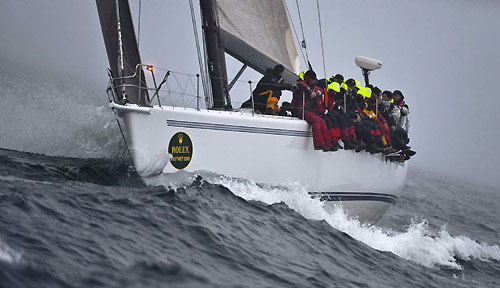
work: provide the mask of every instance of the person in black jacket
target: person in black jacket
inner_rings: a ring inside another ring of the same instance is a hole
[[[254,107],[256,112],[274,115],[278,114],[280,110],[278,106],[279,99],[282,94],[282,90],[292,90],[292,85],[282,83],[284,71],[284,65],[278,64],[272,70],[271,68],[267,69],[265,74],[258,83],[253,92]],[[241,108],[252,108],[252,97],[242,104]]]
[[[378,110],[387,121],[388,126],[391,127],[396,125],[393,117],[391,113],[392,109],[393,109],[393,105],[390,100],[392,99],[392,92],[386,90],[382,92],[381,103],[380,101]]]

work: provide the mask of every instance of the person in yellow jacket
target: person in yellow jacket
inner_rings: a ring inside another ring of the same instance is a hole
[[[280,64],[271,69],[267,69],[266,74],[261,78],[253,92],[253,98],[255,111],[260,113],[273,115],[277,114],[280,110],[278,106],[279,99],[282,94],[282,90],[292,90],[292,85],[282,83],[284,72],[284,66]],[[242,104],[241,108],[252,108],[252,97]]]

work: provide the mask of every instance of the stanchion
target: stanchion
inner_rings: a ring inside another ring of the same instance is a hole
[[[250,93],[252,105],[252,116],[254,116],[255,112],[255,107],[253,93],[252,85],[252,81],[248,81],[250,89]]]
[[[197,102],[197,110],[200,111],[200,98],[199,94],[200,80],[200,74],[196,74],[197,80],[197,90],[196,94]]]

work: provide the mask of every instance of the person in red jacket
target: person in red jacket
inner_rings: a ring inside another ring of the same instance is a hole
[[[332,118],[329,114],[328,103],[329,102],[328,95],[324,88],[316,87],[315,90],[320,97],[315,98],[314,108],[314,112],[322,118],[325,123],[327,127],[328,134],[327,136],[332,146],[330,151],[337,151],[344,148],[337,142],[341,139],[341,134],[339,124],[336,118]]]
[[[332,145],[327,127],[325,122],[317,112],[317,104],[320,97],[321,99],[321,94],[315,86],[316,74],[314,71],[310,70],[304,74],[304,79],[298,81],[293,93],[292,107],[294,116],[304,120],[312,126],[314,148],[315,150],[332,151]]]
[[[325,122],[327,126],[329,133],[330,138],[332,145],[332,151],[336,151],[339,149],[345,149],[339,143],[338,141],[341,140],[341,127],[339,122],[337,118],[332,115],[332,111],[334,106],[335,100],[335,95],[333,95],[329,89],[334,83],[338,85],[338,83],[334,82],[328,86],[329,88],[325,88],[321,91],[323,95],[322,100],[324,101],[317,101],[320,102],[316,104],[316,111],[322,118]]]

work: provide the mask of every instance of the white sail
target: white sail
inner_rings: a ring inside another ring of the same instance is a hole
[[[224,48],[227,53],[261,73],[277,64],[282,64],[285,68],[285,81],[289,83],[295,82],[299,67],[298,55],[293,35],[292,25],[287,10],[285,1],[281,0],[216,0],[217,13],[221,34],[222,41]]]

